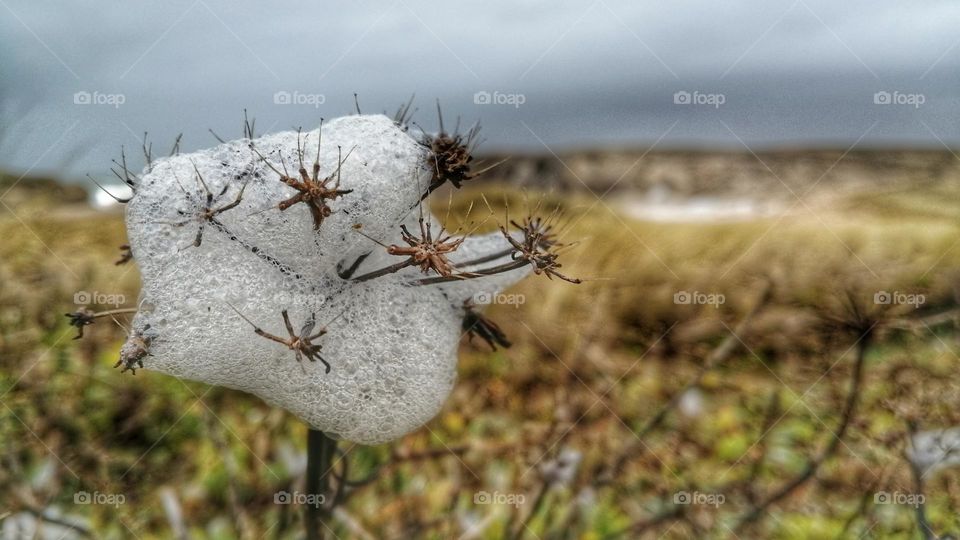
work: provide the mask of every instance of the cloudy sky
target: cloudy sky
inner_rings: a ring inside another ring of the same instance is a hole
[[[761,148],[788,146],[915,146],[936,148],[960,144],[960,2],[926,2],[793,0],[641,2],[622,0],[487,0],[480,2],[385,0],[268,3],[249,0],[166,0],[160,2],[0,0],[0,166],[39,171],[103,172],[122,145],[135,146],[147,130],[158,154],[168,149],[177,133],[183,132],[186,151],[215,143],[207,128],[229,138],[240,137],[244,107],[256,118],[258,131],[290,129],[351,112],[356,91],[363,112],[392,112],[414,92],[420,109],[415,118],[427,128],[435,127],[434,99],[440,99],[447,117],[483,122],[487,149],[529,151],[610,146]]]

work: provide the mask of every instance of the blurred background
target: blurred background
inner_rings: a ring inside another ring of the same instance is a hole
[[[352,482],[328,523],[338,538],[935,538],[960,533],[960,475],[953,468],[960,443],[957,339],[960,190],[960,70],[959,5],[952,2],[685,2],[659,5],[614,0],[440,4],[412,0],[269,4],[215,0],[45,3],[0,0],[0,502],[0,538],[298,538],[301,509],[274,496],[303,488],[305,426],[248,395],[143,371],[134,379],[111,369],[125,334],[123,316],[87,327],[81,340],[63,315],[84,306],[98,310],[135,306],[139,283],[135,261],[117,266],[125,239],[122,207],[85,177],[89,174],[118,196],[126,189],[109,170],[123,149],[131,171],[174,150],[189,152],[243,136],[244,110],[258,134],[318,125],[321,118],[394,111],[413,97],[413,121],[427,131],[438,130],[437,101],[447,128],[482,124],[478,161],[501,164],[453,196],[454,221],[483,193],[494,206],[562,208],[565,240],[580,242],[563,256],[564,273],[588,279],[583,285],[529,279],[486,313],[508,331],[514,347],[493,351],[480,341],[462,344],[459,385],[441,414],[423,429],[382,448],[341,446]]]

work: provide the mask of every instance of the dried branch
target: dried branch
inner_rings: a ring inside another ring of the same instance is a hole
[[[114,158],[112,161],[121,171],[111,168],[111,172],[130,187],[135,189],[140,180],[138,176],[130,171],[127,165],[125,154],[125,150],[123,146],[121,146],[121,162],[117,162]]]
[[[176,137],[173,145],[169,154],[169,158],[176,155],[179,155],[180,151],[180,144],[184,133],[179,133]]]
[[[244,138],[248,140],[253,140],[255,137],[255,119],[248,119],[247,109],[244,109],[244,126],[243,130]]]
[[[483,340],[490,346],[493,351],[497,351],[497,345],[508,349],[512,344],[498,325],[478,311],[475,306],[466,301],[463,306],[465,313],[461,328],[468,336],[468,340],[471,344],[474,337],[478,337]]]
[[[651,431],[659,427],[666,419],[670,412],[676,408],[685,393],[700,386],[705,376],[720,364],[727,360],[742,344],[740,335],[744,334],[755,316],[770,300],[772,289],[772,284],[771,280],[765,280],[760,290],[757,300],[731,332],[707,357],[694,379],[673,395],[641,428],[634,432],[635,441],[621,452],[607,472],[600,477],[599,485],[606,485],[621,475],[626,464],[631,458],[641,454],[646,446],[642,441]]]
[[[81,307],[74,312],[64,314],[69,320],[69,325],[78,328],[78,334],[73,339],[81,339],[83,336],[84,327],[93,324],[97,318],[106,317],[110,317],[122,314],[132,314],[138,311],[136,308],[126,308],[116,309],[99,312],[95,312],[85,307]]]
[[[118,197],[114,195],[98,182],[91,176],[87,174],[87,178],[91,180],[96,186],[113,199],[120,204],[127,204],[132,200],[132,196],[125,198]]]
[[[856,344],[857,351],[849,389],[841,415],[840,423],[831,434],[831,438],[821,452],[807,463],[802,472],[770,494],[760,502],[754,505],[746,512],[733,529],[736,534],[745,527],[759,520],[766,512],[768,508],[789,496],[797,489],[815,476],[822,464],[834,455],[843,439],[853,418],[859,398],[863,375],[866,353],[872,343],[873,333],[876,326],[875,322],[863,330]],[[861,320],[856,322],[862,326],[865,321]]]
[[[500,227],[501,233],[512,247],[512,261],[495,266],[443,276],[437,276],[413,281],[414,285],[427,285],[482,277],[517,270],[528,265],[532,266],[534,274],[539,275],[543,274],[549,279],[555,277],[573,284],[583,283],[581,279],[568,277],[557,270],[562,266],[558,261],[560,251],[570,245],[557,243],[552,238],[549,220],[528,217],[522,223],[509,222],[523,234],[523,241],[516,240],[504,226]]]
[[[302,362],[304,357],[311,361],[319,360],[325,367],[325,373],[329,373],[333,367],[319,354],[323,346],[312,342],[327,334],[327,325],[322,326],[315,334],[316,321],[313,313],[304,323],[299,332],[295,331],[286,309],[281,311],[282,318],[289,337],[285,338],[264,331],[233,306],[228,304],[239,316],[252,326],[257,335],[285,346],[295,353],[296,359],[304,370]]]
[[[146,166],[148,172],[152,171],[152,166],[153,162],[152,157],[152,144],[147,142],[148,133],[144,132],[142,144],[142,150],[145,158]]]

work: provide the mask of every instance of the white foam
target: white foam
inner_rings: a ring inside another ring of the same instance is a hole
[[[301,203],[281,212],[276,204],[295,194],[241,139],[197,152],[158,160],[143,176],[126,211],[130,245],[142,276],[141,310],[133,321],[132,335],[140,332],[149,339],[151,356],[143,358],[146,369],[249,392],[300,417],[315,428],[358,443],[381,444],[420,427],[438,412],[454,383],[464,301],[479,293],[495,293],[527,274],[526,270],[443,285],[411,286],[411,281],[424,276],[416,267],[361,283],[342,280],[337,274],[337,263],[351,264],[359,255],[373,251],[356,275],[400,261],[357,232],[355,227],[386,243],[400,243],[398,223],[416,223],[416,204],[431,175],[426,165],[427,149],[383,116],[347,116],[324,125],[320,153],[321,177],[336,169],[338,146],[352,152],[342,167],[342,188],[354,191],[330,203],[333,213],[316,232],[308,209]],[[318,326],[331,322],[328,334],[316,340],[333,369],[327,374],[321,362],[298,364],[292,350],[255,334],[251,326],[232,310],[231,304],[266,332],[287,338],[280,311],[287,308],[296,331],[315,312]],[[200,192],[194,166],[214,195],[226,190],[213,206],[228,204],[246,184],[242,204],[216,217],[234,237],[207,224],[200,247],[191,246],[201,221],[176,226],[197,211],[183,190],[199,200]],[[282,132],[255,139],[255,147],[274,166],[281,169],[280,155],[292,174],[297,166],[297,132]],[[466,241],[451,260],[464,261],[509,247],[499,233]],[[315,156],[318,130],[306,133],[306,166],[310,169]],[[287,273],[265,259],[280,261]],[[261,257],[249,251],[255,245]]]

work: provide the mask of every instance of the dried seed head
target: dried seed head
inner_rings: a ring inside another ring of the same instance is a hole
[[[471,154],[469,137],[465,139],[462,135],[457,134],[449,135],[445,133],[441,133],[430,139],[430,145],[435,167],[433,174],[432,185],[441,185],[447,181],[459,189],[464,182],[473,178],[470,173],[470,164],[473,159]],[[470,134],[476,133],[472,129]]]
[[[298,130],[298,137],[297,150],[299,161],[298,177],[287,174],[285,165],[281,162],[285,172],[279,171],[264,158],[251,144],[251,148],[260,158],[265,163],[280,176],[280,181],[296,190],[296,194],[280,202],[277,207],[282,211],[302,202],[308,207],[313,220],[314,230],[318,230],[325,219],[331,215],[333,211],[327,203],[354,191],[340,189],[341,175],[341,169],[344,162],[349,156],[351,152],[343,156],[338,146],[338,164],[336,170],[326,177],[322,178],[318,175],[320,171],[319,159],[322,130],[322,119],[320,135],[318,135],[316,158],[312,167],[312,175],[306,168],[303,161],[303,156],[306,149],[306,138],[300,146]]]
[[[483,340],[490,346],[492,350],[497,351],[497,345],[508,349],[512,344],[504,333],[497,324],[482,314],[469,301],[464,303],[464,318],[462,322],[462,330],[468,334],[468,340],[472,343],[473,338],[477,337]]]
[[[515,260],[525,260],[532,266],[535,274],[545,274],[548,278],[557,277],[565,281],[575,284],[583,283],[581,279],[568,277],[557,271],[562,266],[558,261],[559,255],[558,250],[566,245],[557,242],[551,233],[552,227],[549,222],[536,218],[526,217],[521,224],[514,221],[509,222],[523,234],[523,241],[518,241],[509,233],[506,227],[500,226],[502,234],[516,251],[512,255]]]
[[[473,179],[478,174],[472,174],[470,167],[473,158],[472,153],[478,141],[480,126],[476,124],[465,133],[459,133],[458,125],[451,134],[447,132],[444,127],[442,115],[438,101],[437,108],[439,123],[439,132],[435,135],[425,135],[424,144],[429,147],[431,154],[429,165],[432,169],[432,180],[423,198],[444,184],[448,182],[458,189],[462,186],[463,182]]]
[[[120,257],[114,264],[118,266],[123,265],[133,259],[133,256],[131,248],[129,244],[124,244],[120,246],[121,253]]]
[[[94,324],[95,320],[95,313],[91,310],[85,307],[81,307],[76,311],[72,313],[66,313],[65,316],[69,318],[69,325],[78,328],[78,334],[73,339],[79,339],[83,337],[83,331],[85,326]]]
[[[144,329],[129,337],[120,350],[120,356],[114,367],[122,367],[121,374],[129,370],[135,375],[137,367],[144,368],[143,358],[150,354],[149,349],[152,336],[148,336],[144,332],[150,328],[148,324]]]
[[[402,238],[409,246],[391,245],[387,247],[387,252],[392,255],[410,256],[410,264],[419,266],[422,272],[426,274],[432,271],[442,276],[450,276],[453,272],[454,268],[447,255],[457,250],[466,237],[452,239],[450,235],[444,235],[444,230],[441,228],[438,238],[434,239],[430,230],[430,226],[425,223],[424,219],[420,218],[419,222],[422,235],[418,237],[410,233],[406,226],[401,224]]]
[[[281,315],[290,338],[285,338],[266,332],[260,328],[238,310],[231,305],[232,309],[254,328],[254,332],[259,336],[284,345],[294,352],[296,359],[301,365],[303,370],[302,360],[304,356],[312,362],[319,360],[325,365],[325,373],[331,372],[331,365],[319,354],[323,346],[312,342],[327,333],[326,325],[313,334],[316,323],[315,314],[311,314],[310,318],[303,324],[299,333],[295,332],[286,309],[282,310]]]

